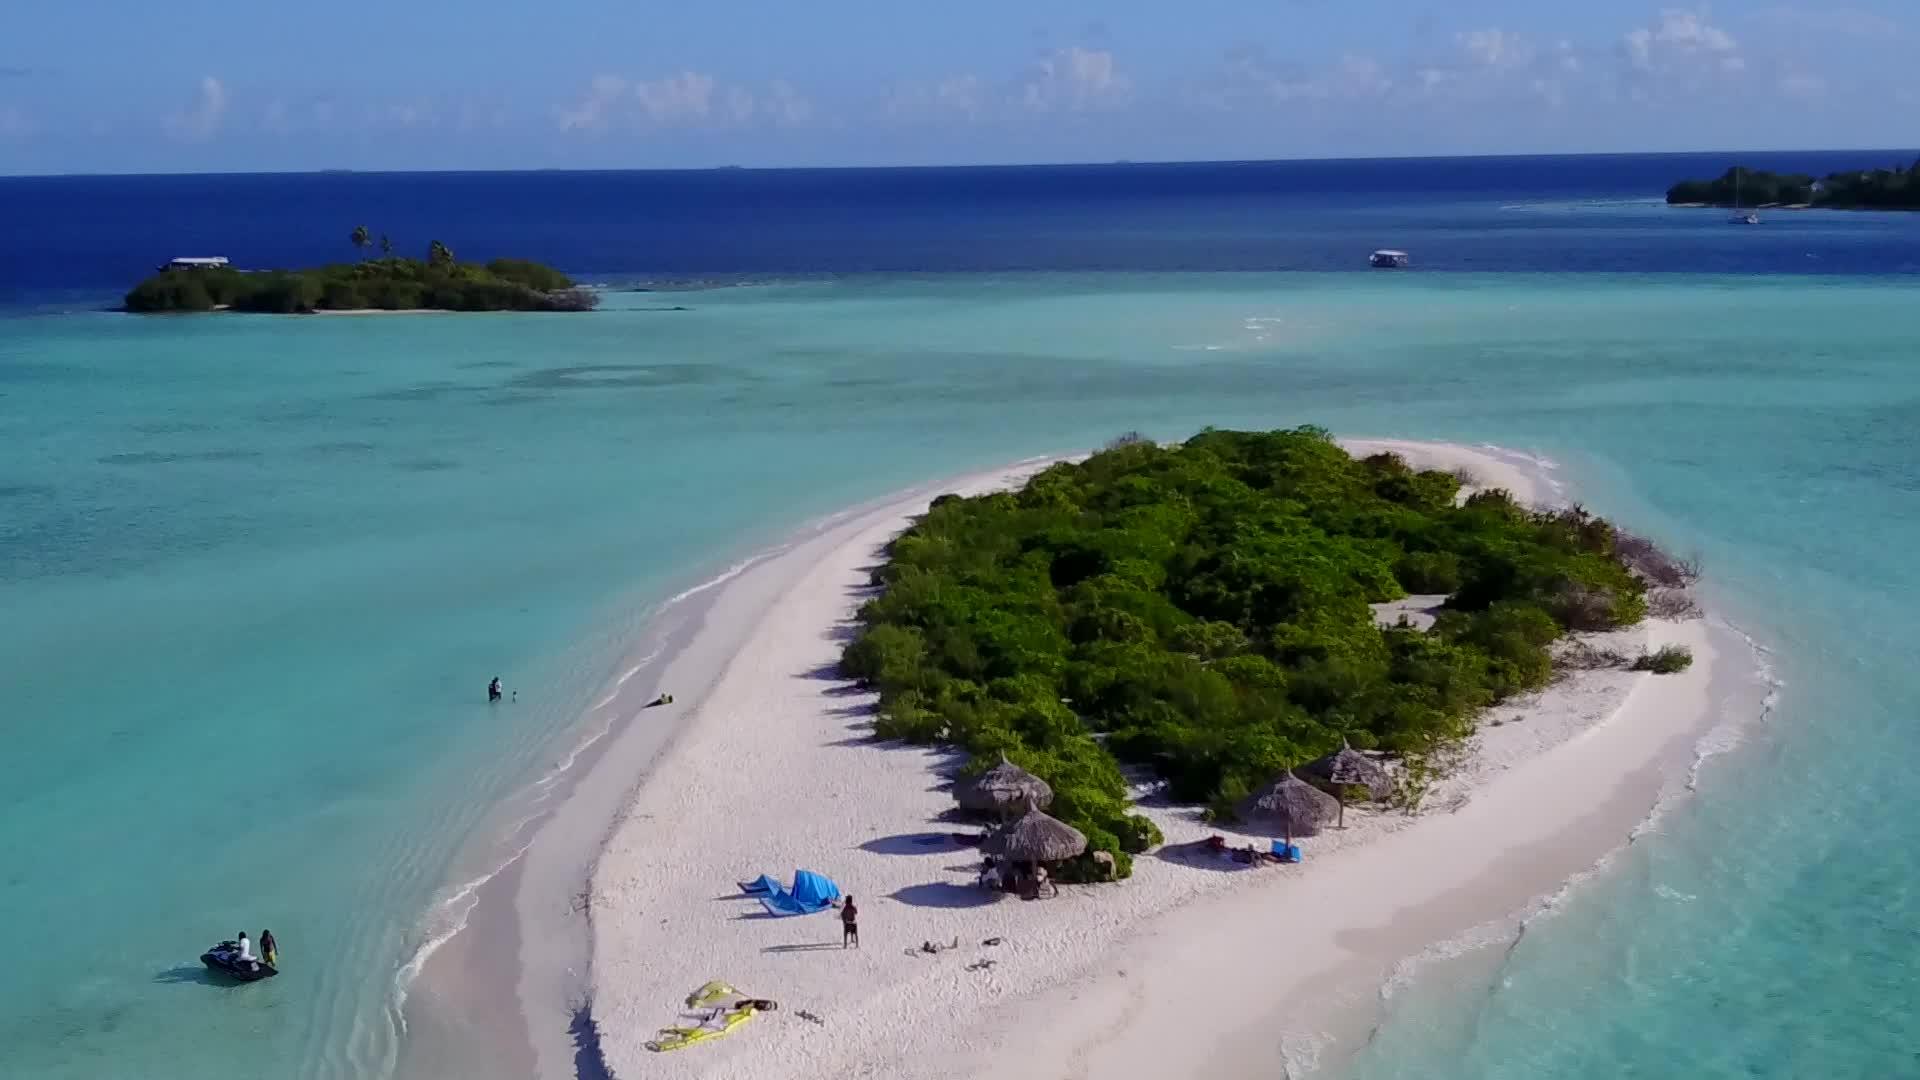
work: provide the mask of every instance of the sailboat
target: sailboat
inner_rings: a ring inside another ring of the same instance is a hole
[[[1761,219],[1757,212],[1751,211],[1742,212],[1740,208],[1740,199],[1741,186],[1744,170],[1736,167],[1735,171],[1736,187],[1733,216],[1729,220],[1729,224],[1746,225],[1761,225]]]

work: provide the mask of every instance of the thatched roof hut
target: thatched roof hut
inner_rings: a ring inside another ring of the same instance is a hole
[[[1302,766],[1299,771],[1308,780],[1325,789],[1343,789],[1354,786],[1365,787],[1371,800],[1387,799],[1393,792],[1393,781],[1385,767],[1375,760],[1352,748],[1344,741],[1340,750]]]
[[[955,786],[954,796],[963,808],[974,811],[1006,814],[1019,812],[1030,804],[1042,808],[1050,805],[1053,795],[1050,786],[1044,781],[1009,761],[1003,754],[1000,763],[976,777],[962,781]]]
[[[1321,826],[1336,817],[1340,810],[1340,805],[1335,798],[1306,783],[1289,771],[1283,773],[1272,783],[1254,793],[1242,802],[1236,810],[1240,818],[1250,824],[1266,824],[1282,832],[1289,840],[1296,836],[1310,836],[1316,834]]]
[[[1087,849],[1088,841],[1085,835],[1071,826],[1047,814],[1029,802],[1026,813],[1017,820],[989,835],[982,843],[982,852],[1003,857],[1014,862],[1058,862],[1076,857]]]

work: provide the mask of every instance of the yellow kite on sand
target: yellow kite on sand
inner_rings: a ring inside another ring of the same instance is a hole
[[[688,996],[684,1002],[689,1009],[704,1009],[707,1013],[697,1026],[661,1028],[656,1039],[645,1044],[649,1050],[660,1052],[680,1049],[727,1034],[758,1013],[777,1010],[777,1004],[770,1000],[748,998],[730,985],[716,980],[706,984]]]

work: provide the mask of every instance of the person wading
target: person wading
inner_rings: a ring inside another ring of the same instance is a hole
[[[859,933],[857,924],[858,910],[851,895],[845,899],[841,909],[841,920],[843,924],[843,949],[850,946],[855,948],[859,948]]]

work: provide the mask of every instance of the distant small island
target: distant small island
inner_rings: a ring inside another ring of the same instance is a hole
[[[1715,180],[1682,180],[1667,191],[1666,202],[1671,205],[1700,205],[1722,207],[1763,207],[1774,206],[1849,209],[1920,210],[1920,160],[1910,167],[1838,172],[1819,179],[1803,174],[1780,174],[1734,167]]]
[[[598,294],[575,286],[571,278],[548,266],[520,259],[496,259],[484,264],[459,262],[446,244],[433,240],[425,260],[393,256],[391,241],[379,238],[380,257],[301,270],[242,271],[227,265],[225,259],[178,259],[134,287],[124,298],[125,310],[137,313],[231,311],[290,314],[324,311],[589,311],[598,305]],[[375,244],[364,225],[353,230],[349,242],[364,252]]]

